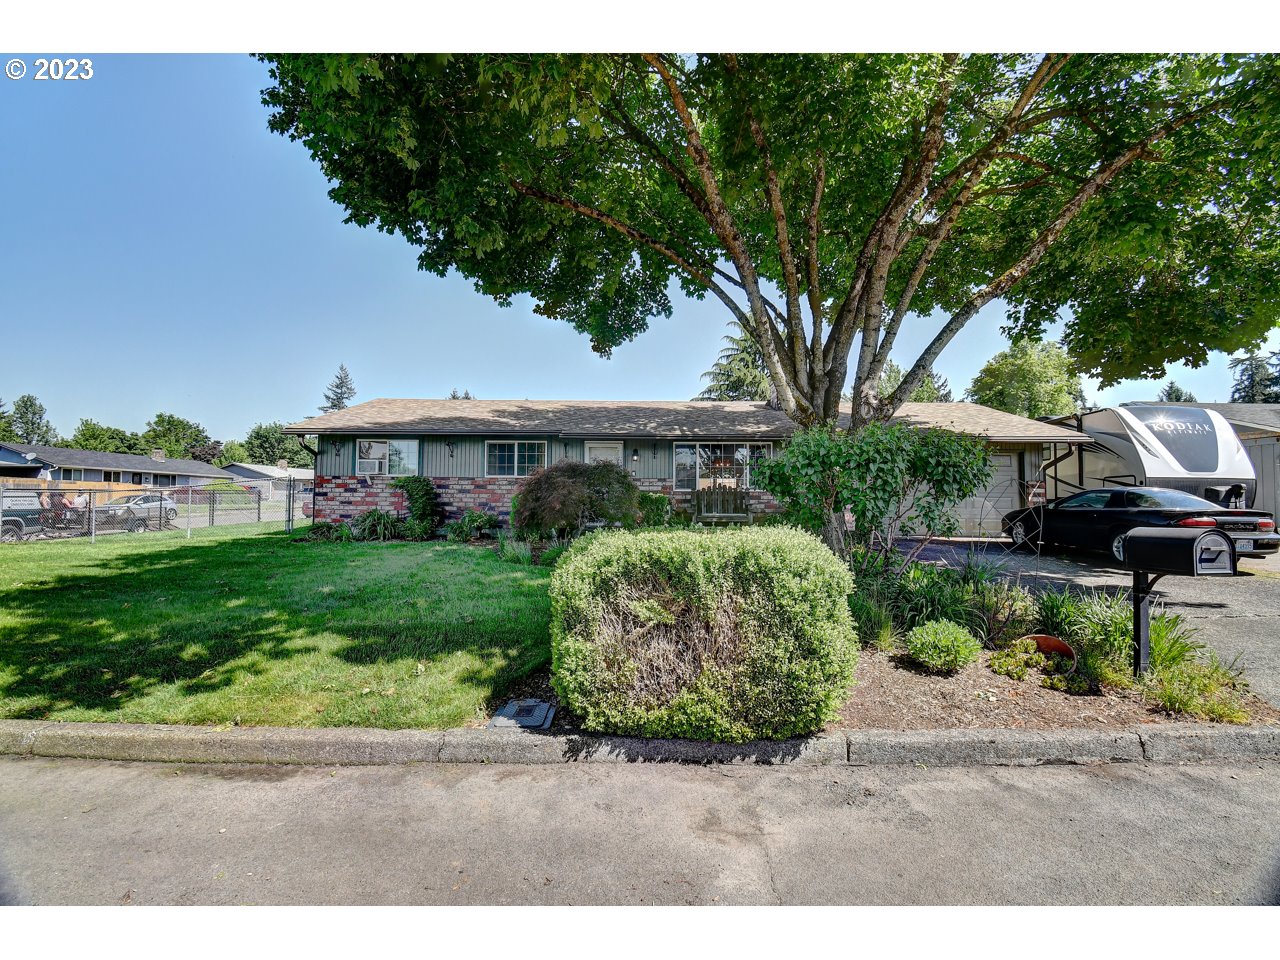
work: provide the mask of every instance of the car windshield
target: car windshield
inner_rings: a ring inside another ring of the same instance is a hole
[[[1149,490],[1130,491],[1129,496],[1133,507],[1144,508],[1179,509],[1190,510],[1219,510],[1220,506],[1195,495],[1175,490],[1155,489]]]

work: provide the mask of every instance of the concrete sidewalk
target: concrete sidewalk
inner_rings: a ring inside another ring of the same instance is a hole
[[[700,767],[639,764],[513,766],[460,764],[383,767],[202,766],[0,757],[0,895],[25,904],[587,904],[1276,903],[1280,884],[1280,765],[1105,765],[1090,767]]]

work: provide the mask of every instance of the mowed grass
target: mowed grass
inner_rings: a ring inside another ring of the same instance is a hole
[[[408,543],[379,544],[294,542],[288,534],[230,535],[207,531],[199,539],[153,535],[101,537],[96,545],[81,541],[0,546],[0,717],[62,720],[301,726],[363,726],[393,728],[442,728],[472,722],[513,681],[550,662],[548,570],[505,563],[488,550],[460,545]]]

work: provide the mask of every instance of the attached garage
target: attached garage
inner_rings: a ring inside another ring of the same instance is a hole
[[[964,536],[997,536],[1001,534],[1001,518],[1007,512],[1030,505],[1030,500],[1044,492],[1042,467],[1046,456],[1053,457],[1087,441],[1088,437],[1065,428],[971,403],[906,403],[895,419],[922,428],[936,428],[985,438],[989,443],[993,474],[990,483],[974,497],[962,502],[957,511]]]

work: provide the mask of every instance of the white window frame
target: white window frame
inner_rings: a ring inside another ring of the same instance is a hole
[[[387,476],[398,477],[419,475],[419,461],[421,453],[421,442],[415,438],[366,438],[356,438],[355,445],[356,463],[356,476]],[[411,456],[400,460],[409,467],[408,471],[391,473],[391,463],[390,452],[393,444],[412,444],[413,450]],[[383,457],[360,458],[360,444],[383,444]],[[375,469],[367,469],[365,465],[372,465]]]
[[[549,453],[547,440],[539,440],[509,439],[511,440],[486,440],[484,453],[485,457],[485,478],[510,479],[517,479],[529,476],[531,471],[526,467],[525,473],[520,473],[520,444],[535,446],[540,446],[542,450],[541,463],[533,469],[542,469],[546,467]],[[489,450],[492,445],[514,445],[513,473],[507,474],[494,474],[489,472]]]
[[[699,489],[702,459],[699,455],[697,448],[703,446],[728,444],[748,447],[748,456],[744,468],[745,490],[758,490],[751,477],[751,464],[750,447],[767,447],[769,460],[774,456],[774,441],[758,441],[735,439],[725,439],[681,440],[672,442],[672,492],[693,492]],[[692,489],[677,487],[678,479],[676,475],[676,447],[691,446],[695,448],[695,469],[694,484]]]

